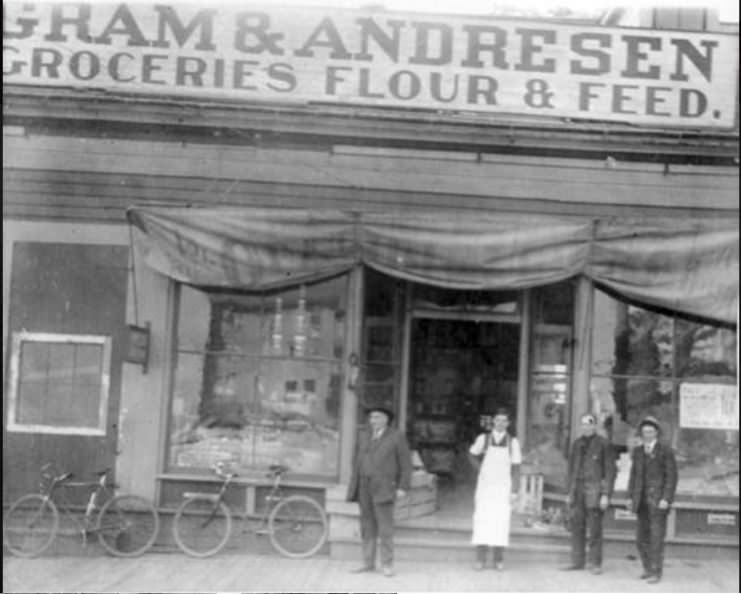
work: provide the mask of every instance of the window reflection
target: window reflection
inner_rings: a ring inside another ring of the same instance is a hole
[[[217,462],[227,462],[245,470],[258,470],[277,463],[288,465],[297,474],[336,475],[339,455],[339,418],[342,383],[341,373],[344,339],[346,279],[342,277],[304,287],[261,295],[209,292],[186,286],[181,287],[177,355],[172,404],[169,461],[170,468],[207,469]]]
[[[657,376],[671,376],[673,371],[673,318],[617,301],[598,291],[595,301],[593,356],[592,360],[593,372],[597,374]]]
[[[720,412],[714,415],[705,409],[702,428],[694,427],[692,418],[680,418],[680,409],[688,409],[682,385],[688,381],[695,385],[694,391],[721,411],[720,394],[729,392],[722,388],[736,384],[736,332],[727,328],[703,324],[661,314],[619,301],[600,291],[595,291],[594,323],[593,327],[591,396],[607,421],[608,434],[619,452],[624,452],[619,478],[627,473],[627,450],[637,442],[636,427],[643,417],[650,414],[658,418],[662,426],[664,439],[676,449],[679,471],[679,492],[713,495],[738,494],[738,424],[730,430],[727,416]],[[734,403],[737,408],[737,395],[732,389]],[[616,487],[625,487],[619,479]]]
[[[691,322],[683,320],[676,320],[676,359],[678,376],[683,377],[718,376],[735,376],[737,368],[736,359],[736,333],[731,330]]]

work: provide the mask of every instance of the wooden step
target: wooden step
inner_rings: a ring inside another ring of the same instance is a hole
[[[447,529],[430,530],[426,531],[397,525],[394,532],[395,553],[398,559],[440,562],[451,561],[460,562],[471,561],[473,553],[470,531]],[[520,530],[512,533],[506,554],[508,558],[529,561],[543,560],[553,564],[569,562],[570,536],[565,530],[562,534],[537,533]],[[667,543],[665,548],[667,558],[714,560],[738,560],[738,547],[712,539],[704,539],[701,543],[694,539],[676,539]],[[635,558],[637,554],[634,536],[629,534],[607,534],[604,543],[604,555],[615,558]],[[359,538],[347,537],[337,537],[330,544],[330,557],[340,559],[361,559],[361,547]]]

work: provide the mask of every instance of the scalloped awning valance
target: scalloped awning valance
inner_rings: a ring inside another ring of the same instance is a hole
[[[551,283],[583,274],[597,283],[636,301],[735,325],[738,306],[739,231],[737,219],[643,219],[574,217],[505,212],[491,213],[456,210],[425,212],[357,212],[329,210],[242,207],[238,208],[134,207],[126,213],[135,231],[134,236],[149,266],[178,281],[203,286],[263,291],[340,274],[359,262],[397,278],[449,288],[493,290],[527,288]]]

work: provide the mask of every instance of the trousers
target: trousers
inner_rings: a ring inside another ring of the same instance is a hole
[[[599,508],[587,507],[583,490],[577,488],[574,494],[574,499],[572,503],[570,522],[571,534],[571,560],[573,566],[585,566],[585,559],[590,566],[598,567],[602,566],[603,532],[603,511]],[[588,550],[588,559],[586,554]]]
[[[370,480],[366,477],[360,477],[358,497],[360,512],[360,522],[363,558],[366,568],[375,566],[377,543],[380,539],[380,557],[383,567],[389,567],[393,565],[393,523],[394,501],[379,503],[374,502],[370,488]]]
[[[493,559],[494,563],[503,562],[503,557],[504,547],[499,546],[489,547],[485,545],[476,545],[476,552],[477,560],[481,562],[482,564],[486,563],[487,549],[491,549],[493,553]]]
[[[666,531],[668,510],[661,510],[641,500],[637,512],[637,519],[636,542],[644,571],[661,577],[663,569],[664,545]]]

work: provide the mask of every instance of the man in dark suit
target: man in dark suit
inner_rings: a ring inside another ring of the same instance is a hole
[[[393,525],[394,505],[396,498],[404,498],[410,487],[411,471],[411,457],[405,434],[389,426],[394,414],[384,406],[368,409],[369,428],[360,432],[355,447],[353,471],[346,499],[359,502],[362,545],[364,564],[354,572],[375,571],[376,543],[380,536],[380,554],[383,571],[386,576],[393,576]]]
[[[674,453],[669,446],[658,441],[660,430],[659,422],[653,416],[647,416],[641,422],[638,428],[643,444],[633,449],[628,491],[632,511],[637,514],[637,527],[636,540],[643,567],[642,579],[646,579],[648,583],[658,583],[662,578],[664,541],[666,530],[667,516],[675,495],[678,477]]]
[[[588,568],[594,574],[602,574],[602,545],[603,513],[608,507],[614,484],[616,471],[614,459],[609,442],[603,437],[596,434],[596,418],[591,414],[583,414],[580,419],[581,436],[574,441],[569,458],[567,506],[570,518],[571,540],[571,564],[565,570],[579,570],[585,568],[586,535],[588,531]]]

